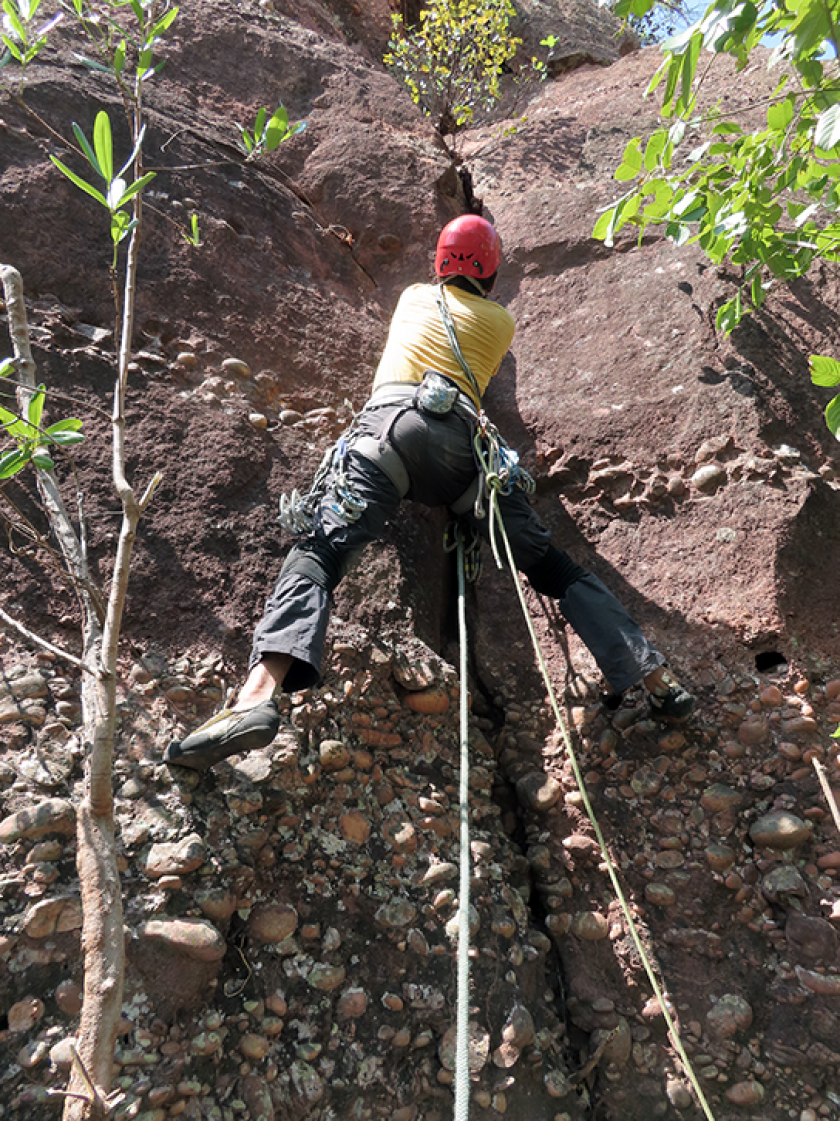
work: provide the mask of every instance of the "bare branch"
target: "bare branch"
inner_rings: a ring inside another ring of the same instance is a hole
[[[85,672],[94,673],[83,661],[69,652],[51,643],[17,621],[0,607],[0,620],[28,641],[54,654]]]
[[[830,785],[824,768],[819,760],[815,756],[813,759],[813,764],[833,817],[835,825],[840,833],[840,812],[835,795]]]

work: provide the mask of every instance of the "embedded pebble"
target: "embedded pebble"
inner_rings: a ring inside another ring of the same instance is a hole
[[[740,1032],[748,1030],[753,1021],[753,1011],[749,1003],[743,998],[737,994],[727,993],[722,996],[707,1014],[706,1019],[710,1034],[714,1037],[720,1039],[728,1039]]]
[[[516,785],[517,793],[524,804],[536,812],[545,812],[555,805],[563,794],[563,787],[554,777],[543,772],[534,772],[519,779]]]
[[[371,831],[371,824],[364,814],[358,811],[350,811],[339,818],[339,826],[344,839],[356,844],[362,844],[369,839]]]
[[[367,994],[360,988],[352,988],[343,992],[336,1005],[336,1014],[339,1020],[357,1019],[365,1014],[368,1002]]]
[[[736,855],[733,849],[726,845],[720,844],[711,844],[705,848],[705,854],[710,867],[713,871],[720,872],[728,871],[733,865],[736,859]]]
[[[256,1061],[264,1059],[270,1048],[270,1041],[265,1036],[254,1033],[247,1033],[239,1040],[239,1049],[246,1058]]]
[[[137,933],[142,940],[160,942],[197,960],[207,962],[219,961],[225,954],[227,948],[225,940],[216,928],[205,919],[182,918],[176,919],[150,920],[142,924]]]
[[[692,474],[690,481],[693,486],[704,493],[713,493],[727,482],[726,470],[719,464],[714,463],[702,466]]]
[[[743,802],[743,794],[739,791],[721,783],[715,783],[704,790],[700,800],[702,808],[712,813],[721,813],[740,807]]]
[[[783,851],[794,849],[809,841],[812,835],[810,827],[797,816],[787,811],[774,811],[764,815],[751,824],[749,831],[750,837],[755,844],[772,849]]]
[[[158,878],[167,875],[185,875],[198,869],[204,862],[206,854],[206,844],[198,834],[192,833],[176,842],[163,842],[152,844],[143,863],[143,872],[151,878]]]
[[[468,1030],[468,1068],[471,1075],[478,1074],[484,1067],[489,1059],[490,1051],[490,1033],[482,1025],[475,1021],[469,1021]],[[443,1067],[449,1071],[454,1071],[456,1063],[457,1037],[457,1025],[453,1025],[445,1032],[439,1047],[438,1054]]]
[[[813,964],[819,963],[832,964],[836,960],[838,948],[838,936],[830,922],[820,917],[802,914],[795,909],[791,909],[784,927],[785,937],[791,952],[801,959]]]
[[[73,1064],[76,1045],[76,1039],[71,1035],[60,1040],[49,1049],[49,1055],[50,1063],[60,1070],[67,1070]]]
[[[27,936],[36,940],[48,937],[57,933],[64,933],[82,928],[82,912],[80,897],[67,895],[60,897],[41,900],[33,905],[26,913],[23,920],[23,929]]]
[[[419,692],[407,692],[404,702],[407,708],[415,712],[430,715],[439,715],[447,712],[450,706],[450,699],[448,694],[443,688],[435,687]]]
[[[221,366],[222,371],[229,376],[238,376],[244,378],[251,378],[251,367],[244,361],[234,357],[228,357],[222,361]]]
[[[251,934],[259,941],[265,944],[279,943],[284,941],[294,933],[298,924],[298,915],[295,908],[287,904],[275,903],[277,904],[263,904],[253,908],[248,919],[248,928]]]
[[[759,1105],[763,1101],[765,1094],[765,1089],[763,1085],[754,1079],[744,1081],[736,1083],[726,1089],[725,1095],[728,1101],[738,1106],[749,1108]]]
[[[609,933],[609,922],[606,916],[600,912],[591,911],[577,913],[572,920],[571,931],[578,937],[586,941],[594,941],[606,938]]]
[[[54,998],[61,1011],[70,1016],[76,1016],[80,1012],[82,1004],[82,986],[76,982],[68,979],[59,983],[55,991]]]
[[[44,1003],[38,997],[30,996],[15,1003],[8,1009],[7,1016],[8,1030],[15,1034],[29,1031],[43,1017],[45,1010]]]
[[[350,760],[350,753],[342,741],[328,739],[320,742],[319,749],[319,757],[322,768],[328,772],[339,771],[346,767]]]
[[[771,741],[771,729],[769,721],[765,717],[754,716],[743,721],[740,725],[738,731],[738,741],[748,747],[760,747],[765,746]]]
[[[343,966],[335,966],[328,963],[318,963],[312,967],[306,978],[311,987],[324,992],[330,992],[339,987],[344,983],[346,972]]]
[[[408,926],[414,919],[417,912],[416,908],[408,899],[396,897],[379,907],[375,915],[376,921],[386,928],[400,928]]]
[[[9,844],[24,838],[33,839],[52,833],[58,833],[67,835],[75,833],[76,814],[72,804],[62,799],[49,799],[29,808],[21,810],[0,821],[0,843]]]
[[[672,906],[676,901],[676,896],[674,891],[665,884],[653,882],[646,884],[644,891],[645,897],[649,902],[659,906]]]

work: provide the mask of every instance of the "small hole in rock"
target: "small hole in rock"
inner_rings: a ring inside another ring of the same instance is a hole
[[[757,654],[755,658],[755,665],[758,672],[766,672],[773,669],[787,664],[787,659],[780,653],[776,651],[768,651]]]

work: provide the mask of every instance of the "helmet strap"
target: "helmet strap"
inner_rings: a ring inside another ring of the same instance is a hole
[[[462,280],[467,282],[477,293],[483,297],[487,297],[487,291],[478,279],[461,273],[455,273],[439,278],[439,283],[442,285],[455,281]]]

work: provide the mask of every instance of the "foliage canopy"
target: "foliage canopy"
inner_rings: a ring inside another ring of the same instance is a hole
[[[651,226],[661,226],[678,245],[697,243],[713,263],[730,262],[743,268],[737,293],[717,310],[717,328],[729,333],[752,308],[761,308],[772,285],[802,276],[815,260],[840,260],[840,83],[837,64],[840,53],[840,0],[713,0],[697,23],[662,44],[664,59],[645,93],[662,88],[662,126],[646,138],[636,136],[627,145],[614,177],[629,189],[598,218],[593,234],[610,246],[623,226],[634,225],[641,235]],[[742,110],[761,114],[761,123],[750,129],[741,114],[702,104],[704,85],[717,57],[728,55],[742,72],[762,45],[769,65],[779,76],[767,99],[743,105]],[[819,385],[840,385],[840,362],[811,360],[812,378]],[[620,0],[616,14],[642,16],[652,8],[655,0]],[[827,423],[836,436],[840,428],[840,397],[835,397],[826,410]]]
[[[392,35],[384,62],[407,86],[413,100],[434,122],[442,136],[452,135],[472,121],[476,108],[489,109],[501,98],[501,75],[511,61],[522,41],[511,32],[511,24],[515,11],[511,0],[429,0],[416,26],[408,27],[400,15],[393,15]]]

